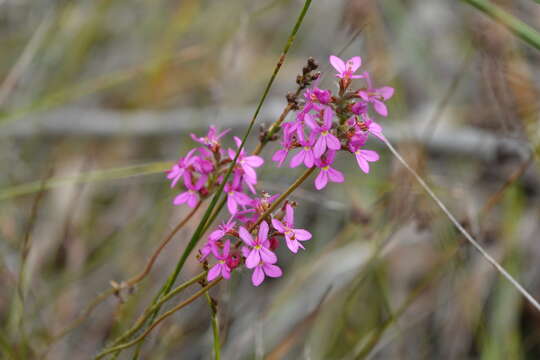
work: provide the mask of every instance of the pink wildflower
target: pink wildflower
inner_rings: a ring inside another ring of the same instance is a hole
[[[313,149],[314,141],[314,136],[310,136],[310,139],[300,139],[299,142],[302,147],[299,153],[294,156],[291,160],[290,165],[291,168],[295,168],[302,163],[309,168],[313,167],[314,163],[315,157]]]
[[[338,74],[336,74],[337,77],[343,79],[355,79],[362,78],[362,75],[353,75],[360,67],[362,63],[360,56],[353,57],[349,59],[345,62],[340,58],[331,54],[329,60],[332,66],[337,70]]]
[[[231,215],[237,214],[239,204],[243,206],[247,205],[251,202],[251,198],[249,196],[242,192],[242,190],[238,183],[238,180],[233,180],[233,183],[227,183],[224,188],[224,190],[227,194],[228,198],[227,199],[227,203],[228,209]]]
[[[209,149],[215,152],[221,147],[219,141],[221,137],[222,137],[230,131],[230,129],[227,129],[222,132],[218,134],[215,126],[211,125],[208,132],[206,136],[202,137],[199,137],[194,134],[191,134],[191,138],[195,141],[200,143],[209,147]]]
[[[252,283],[254,286],[258,286],[264,281],[266,276],[273,278],[282,277],[282,271],[278,265],[261,262],[256,266],[255,266],[254,270],[252,274]]]
[[[193,208],[197,205],[199,197],[198,191],[202,188],[207,179],[206,177],[201,176],[195,185],[192,184],[191,176],[187,172],[185,175],[185,185],[188,190],[176,196],[173,201],[173,205],[180,205],[186,202],[189,207]]]
[[[386,86],[379,88],[373,88],[371,80],[369,74],[365,71],[365,77],[368,84],[368,88],[364,90],[359,90],[358,94],[363,100],[373,104],[375,111],[381,115],[386,117],[388,115],[388,111],[386,106],[383,101],[385,101],[389,99],[393,96],[394,90],[392,87]]]
[[[323,155],[327,148],[334,150],[339,150],[341,146],[339,139],[334,135],[330,131],[332,124],[333,115],[334,115],[333,111],[330,107],[326,107],[323,112],[323,126],[319,125],[314,122],[311,125],[315,133],[320,135],[317,139],[313,149],[313,152],[316,158],[319,158]]]
[[[343,182],[344,178],[343,174],[339,171],[335,169],[330,166],[333,162],[335,155],[335,151],[328,151],[324,159],[315,159],[315,165],[321,169],[318,175],[315,180],[315,186],[317,190],[320,190],[327,186],[328,181],[339,183]]]
[[[188,169],[188,168],[192,163],[194,159],[192,155],[198,149],[193,149],[184,157],[179,159],[167,173],[167,178],[172,180],[171,184],[171,188],[175,186],[177,183],[184,175]]]
[[[219,249],[216,243],[212,243],[212,252],[218,261],[208,272],[207,277],[207,281],[212,281],[220,276],[226,279],[230,278],[231,267],[226,263],[230,256],[230,241],[228,240],[224,243],[222,252],[220,253]]]
[[[311,239],[312,236],[311,233],[306,230],[302,229],[294,229],[294,211],[291,205],[287,203],[283,221],[278,220],[274,218],[272,220],[272,225],[276,230],[284,235],[288,247],[293,253],[297,253],[299,248],[305,249],[304,248],[300,241],[305,241]]]
[[[370,162],[374,162],[379,160],[379,156],[378,153],[372,150],[367,150],[359,149],[355,151],[355,156],[358,164],[361,170],[365,173],[369,173],[370,168],[369,163]]]
[[[249,252],[246,258],[246,267],[250,269],[254,268],[262,262],[264,263],[273,264],[277,262],[277,256],[269,249],[270,243],[268,239],[269,226],[264,220],[260,225],[256,239],[253,239],[252,235],[243,227],[239,227],[239,236],[248,247]]]

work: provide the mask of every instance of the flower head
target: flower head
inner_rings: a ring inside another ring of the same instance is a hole
[[[394,90],[392,87],[386,86],[379,88],[373,88],[371,80],[369,75],[366,71],[364,75],[368,84],[368,89],[358,90],[358,96],[367,102],[372,103],[375,111],[381,115],[386,117],[388,115],[388,111],[386,106],[384,102],[389,99],[393,96]]]
[[[277,263],[277,256],[269,249],[270,243],[268,239],[269,226],[264,220],[260,225],[257,237],[254,239],[248,230],[243,227],[238,228],[240,237],[249,250],[246,260],[246,266],[248,269],[252,269],[257,266],[261,262],[271,264]]]
[[[331,55],[329,59],[330,63],[335,69],[338,73],[335,75],[339,78],[344,79],[355,79],[362,78],[362,75],[353,75],[360,67],[362,63],[360,56],[353,57],[349,59],[345,62],[340,58],[336,56]]]
[[[287,203],[285,211],[285,215],[282,221],[275,218],[272,219],[272,224],[275,229],[280,233],[284,235],[288,247],[293,253],[297,253],[299,248],[305,249],[304,248],[300,241],[305,241],[311,239],[312,235],[307,230],[294,228],[294,211],[291,205]]]
[[[335,151],[328,151],[325,158],[315,160],[315,165],[321,169],[318,175],[315,180],[315,186],[317,190],[320,190],[327,186],[328,181],[339,183],[343,182],[344,178],[343,174],[339,171],[331,167],[335,156]]]
[[[227,262],[230,256],[230,240],[226,240],[223,246],[223,250],[220,252],[218,245],[215,242],[211,244],[213,254],[219,261],[208,271],[207,278],[208,281],[211,281],[221,276],[226,279],[229,279],[230,277],[231,268]]]
[[[230,131],[230,129],[227,129],[222,132],[218,134],[217,130],[215,126],[211,125],[208,132],[206,136],[200,137],[196,136],[195,134],[191,134],[191,138],[195,141],[207,146],[210,150],[214,152],[219,150],[220,146],[221,146],[219,141],[221,137],[222,137]]]

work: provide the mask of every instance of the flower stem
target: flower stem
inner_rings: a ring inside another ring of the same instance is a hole
[[[106,349],[97,355],[94,359],[97,360],[101,359],[107,355],[111,353],[117,352],[125,349],[135,345],[145,339],[148,334],[158,325],[167,318],[191,303],[201,296],[205,294],[208,290],[218,284],[223,278],[219,278],[204,287],[187,299],[163,314],[154,322],[139,336],[133,340],[123,344]]]
[[[207,272],[202,272],[194,277],[175,288],[170,293],[163,297],[149,308],[138,318],[133,326],[121,335],[121,336],[114,340],[111,346],[114,346],[129,338],[132,335],[141,328],[152,313],[155,310],[169,300],[175,295],[182,291],[191,285],[196,283],[202,279],[203,279]]]
[[[211,320],[213,335],[213,340],[214,360],[220,360],[220,344],[219,329],[219,325],[217,315],[217,305],[210,295],[206,291],[205,295],[211,310]]]

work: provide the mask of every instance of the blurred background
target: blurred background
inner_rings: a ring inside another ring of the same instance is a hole
[[[147,278],[130,294],[110,297],[66,332],[99,293],[139,272],[162,239],[189,210],[170,204],[177,191],[170,189],[163,172],[193,145],[188,133],[205,134],[208,124],[232,128],[235,136],[243,134],[304,1],[295,0],[104,0],[82,1],[50,0],[0,0],[0,348],[4,359],[88,359],[127,328],[151,300],[176,263],[203,211],[178,233]],[[337,168],[347,175],[343,186],[332,184],[318,193],[309,180],[296,194],[298,222],[314,234],[305,251],[294,257],[279,249],[284,276],[254,289],[246,272],[240,272],[211,291],[218,301],[223,359],[540,359],[540,314],[470,246],[389,151],[373,141],[382,156],[368,177],[360,172],[353,158],[338,158]],[[322,85],[336,89],[327,62],[329,54],[361,55],[376,84],[396,87],[396,94],[389,103],[390,116],[380,121],[390,140],[483,246],[536,297],[540,299],[540,228],[539,119],[540,51],[505,29],[500,23],[465,2],[436,0],[314,0],[257,124],[273,122],[286,104],[285,94],[295,89],[295,78],[310,55],[321,63]],[[208,359],[213,355],[209,305],[201,298],[159,326],[140,348],[142,359]],[[282,192],[302,170],[278,169],[269,160],[260,171],[261,189],[274,193]],[[532,0],[492,1],[535,29],[540,29],[540,4]],[[192,257],[180,276],[183,281],[200,272],[200,264]],[[278,145],[270,144],[262,154],[268,160]],[[118,358],[131,359],[134,350],[126,350]],[[257,138],[255,130],[247,148],[252,150]]]

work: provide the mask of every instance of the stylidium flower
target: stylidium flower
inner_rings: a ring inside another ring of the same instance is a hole
[[[386,106],[383,101],[385,101],[389,99],[393,96],[394,90],[392,87],[386,86],[379,88],[373,88],[369,74],[365,71],[365,77],[368,84],[368,88],[364,90],[358,90],[358,96],[367,102],[372,103],[374,108],[376,112],[385,117],[389,114]]]
[[[282,276],[282,271],[278,265],[261,262],[254,268],[251,279],[254,286],[258,286],[264,281],[266,276],[273,278],[277,278]]]
[[[242,205],[243,206],[247,205],[251,202],[251,198],[247,194],[243,193],[239,184],[234,184],[238,181],[233,181],[233,183],[227,183],[224,188],[224,190],[227,195],[227,206],[230,213],[232,215],[236,214],[238,210],[238,206]]]
[[[171,183],[171,188],[175,186],[177,183],[184,175],[188,169],[188,167],[194,162],[193,153],[198,149],[191,149],[185,157],[181,158],[175,163],[171,169],[167,171],[167,178],[173,181]]]
[[[343,79],[355,79],[362,78],[362,75],[353,75],[360,67],[362,63],[361,58],[358,56],[351,58],[345,62],[340,58],[331,54],[329,60],[334,69],[338,72],[337,77]]]
[[[287,203],[286,207],[284,219],[281,221],[277,219],[273,218],[272,223],[273,227],[280,233],[284,235],[288,247],[293,253],[297,253],[299,248],[305,249],[304,248],[300,241],[305,241],[311,239],[312,236],[311,233],[306,230],[302,229],[294,229],[294,211],[291,205]]]
[[[227,129],[222,132],[218,134],[215,126],[210,125],[207,135],[203,137],[199,137],[194,134],[191,134],[191,138],[195,141],[207,146],[213,151],[217,151],[219,149],[220,145],[219,141],[221,137],[222,137],[230,131],[230,129]]]
[[[335,155],[335,151],[328,151],[324,159],[315,159],[315,165],[321,169],[318,175],[315,180],[315,186],[317,190],[321,190],[326,186],[329,181],[333,182],[340,183],[344,181],[344,177],[342,173],[335,169],[330,166],[333,162]]]
[[[256,155],[246,156],[243,148],[238,157],[237,163],[244,172],[244,180],[248,183],[252,185],[257,184],[257,175],[255,169],[263,165],[264,161],[262,157]],[[230,149],[228,151],[229,157],[232,161],[235,157],[236,153],[234,150]],[[234,137],[238,147],[241,145],[241,141],[238,137]]]
[[[326,107],[323,112],[323,126],[319,125],[314,122],[311,125],[315,133],[319,135],[317,139],[313,148],[313,152],[316,158],[319,158],[323,155],[327,148],[334,150],[338,150],[341,149],[341,144],[338,138],[330,132],[332,124],[333,115],[334,115],[333,111],[330,107]]]
[[[208,272],[207,277],[207,281],[212,281],[220,276],[226,279],[230,278],[231,269],[227,263],[227,261],[230,256],[230,240],[226,240],[223,246],[222,252],[220,252],[218,247],[216,243],[212,243],[212,252],[218,261]]]
[[[291,168],[295,168],[303,162],[306,167],[310,168],[314,166],[315,155],[313,150],[314,140],[314,136],[310,136],[310,139],[300,139],[299,142],[301,146],[300,152],[295,155],[291,160],[290,165]]]
[[[268,240],[269,225],[264,221],[260,224],[257,236],[254,240],[252,236],[244,227],[239,227],[239,235],[243,242],[248,246],[249,252],[246,258],[246,268],[252,269],[261,263],[273,264],[277,262],[277,256],[269,249],[270,243]]]
[[[366,114],[361,114],[362,120],[355,116],[351,117],[348,121],[349,126],[353,126],[360,132],[364,134],[370,133],[372,134],[384,142],[386,139],[382,132],[382,128],[379,124],[375,122]]]
[[[185,179],[185,185],[188,190],[176,196],[173,201],[173,205],[180,205],[186,202],[189,207],[194,208],[197,204],[199,199],[199,195],[198,191],[202,188],[207,179],[205,176],[201,176],[195,185],[192,184],[191,176],[187,172],[184,177]]]
[[[374,162],[379,160],[379,156],[378,153],[372,150],[367,150],[359,149],[354,152],[358,164],[361,170],[365,173],[369,173],[370,168],[369,163],[370,162]]]
[[[233,230],[236,224],[233,220],[232,222],[232,216],[227,222],[223,222],[222,224],[218,226],[218,228],[211,233],[210,234],[208,238],[212,241],[216,241],[222,238],[226,235]]]

